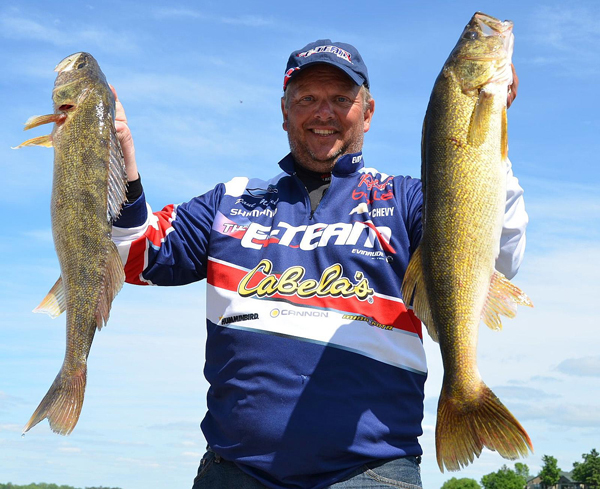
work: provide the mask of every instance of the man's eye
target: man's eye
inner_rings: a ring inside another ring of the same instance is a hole
[[[339,103],[345,103],[349,102],[349,98],[348,97],[340,96],[336,98]]]

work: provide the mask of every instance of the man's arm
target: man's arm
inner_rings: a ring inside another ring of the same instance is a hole
[[[133,142],[124,109],[113,87],[116,103],[115,125],[124,156],[126,171],[129,183],[126,201],[119,217],[113,224],[112,240],[117,246],[123,262],[127,282],[142,285],[180,285],[203,279],[206,275],[208,242],[213,220],[222,194],[222,186],[218,186],[213,190],[182,205],[168,205],[158,212],[153,213],[146,201],[137,167]]]

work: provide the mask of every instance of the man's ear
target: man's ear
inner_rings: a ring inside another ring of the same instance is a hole
[[[375,107],[375,103],[374,99],[372,99],[368,102],[368,106],[364,113],[364,133],[368,132],[370,128],[371,121],[374,113]]]
[[[287,125],[288,113],[286,108],[285,107],[285,101],[283,96],[281,99],[281,107],[283,118],[283,125],[282,123],[283,130],[287,132],[288,128]]]

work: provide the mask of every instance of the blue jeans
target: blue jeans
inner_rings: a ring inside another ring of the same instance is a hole
[[[328,487],[332,489],[387,489],[391,488],[412,489],[422,489],[419,464],[421,460],[415,457],[406,457],[389,461],[375,462],[364,465],[344,479]],[[238,468],[234,463],[223,459],[209,448],[202,460],[196,477],[192,489],[267,489],[264,485]]]

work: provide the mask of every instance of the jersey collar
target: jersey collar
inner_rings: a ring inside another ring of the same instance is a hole
[[[351,174],[356,172],[363,168],[364,164],[362,152],[356,152],[358,153],[346,154],[339,158],[334,167],[333,174],[337,176],[342,176]],[[294,159],[290,152],[279,162],[279,166],[288,174],[294,174]]]

